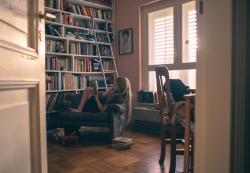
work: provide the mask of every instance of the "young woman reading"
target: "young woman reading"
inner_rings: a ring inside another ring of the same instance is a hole
[[[130,120],[131,116],[131,88],[129,80],[125,77],[120,77],[118,78],[117,78],[115,83],[114,86],[105,91],[102,95],[101,101],[100,99],[99,101],[98,95],[90,88],[86,88],[83,93],[80,103],[77,109],[75,109],[69,108],[70,111],[75,112],[103,112],[107,110],[107,106],[110,104],[126,104],[127,106],[127,124]]]

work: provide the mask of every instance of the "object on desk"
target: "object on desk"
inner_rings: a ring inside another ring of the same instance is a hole
[[[143,90],[138,90],[137,93],[137,101],[140,103],[155,103],[156,99],[155,101],[154,93],[153,91]]]
[[[57,128],[53,133],[53,137],[55,142],[61,141],[60,140],[60,138],[65,135],[64,128]]]

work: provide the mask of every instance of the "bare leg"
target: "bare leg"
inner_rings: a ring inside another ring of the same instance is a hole
[[[82,110],[87,100],[91,98],[92,96],[92,92],[91,88],[86,88],[83,93],[80,103],[77,109],[75,109],[69,108],[70,111],[75,112],[82,112]]]

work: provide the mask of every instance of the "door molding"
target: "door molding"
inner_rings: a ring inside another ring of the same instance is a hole
[[[30,111],[29,118],[30,135],[31,161],[31,172],[35,172],[38,173],[42,172],[41,163],[41,130],[40,126],[41,122],[40,118],[41,118],[39,110],[40,110],[39,97],[39,81],[33,80],[35,81],[19,80],[0,80],[0,92],[4,90],[12,90],[27,89],[29,92],[29,113]]]
[[[231,167],[231,173],[242,173],[247,172],[247,168],[248,164],[247,161],[249,158],[249,148],[247,142],[249,138],[249,120],[249,91],[249,68],[247,65],[248,60],[250,51],[248,50],[249,44],[250,39],[247,31],[249,30],[249,23],[247,26],[247,22],[249,19],[249,3],[247,7],[247,0],[233,0],[232,3],[233,12],[232,25],[233,30],[232,51],[233,49],[232,56],[232,106],[231,137]]]
[[[1,39],[0,40],[0,47],[2,47],[6,49],[20,53],[31,56],[33,56],[33,58],[39,58],[39,56],[35,50],[36,49],[34,49],[27,47],[22,47],[15,44],[13,44],[9,42],[5,41]]]

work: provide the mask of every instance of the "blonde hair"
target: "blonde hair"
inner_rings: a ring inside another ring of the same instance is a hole
[[[126,123],[128,124],[130,122],[132,111],[131,105],[132,99],[131,88],[130,81],[125,77],[118,77],[116,80],[116,82],[118,86],[118,92],[115,92],[109,95],[107,99],[107,102],[111,100],[110,99],[114,96],[119,95],[124,95],[126,96],[125,99],[126,106],[127,110]]]

